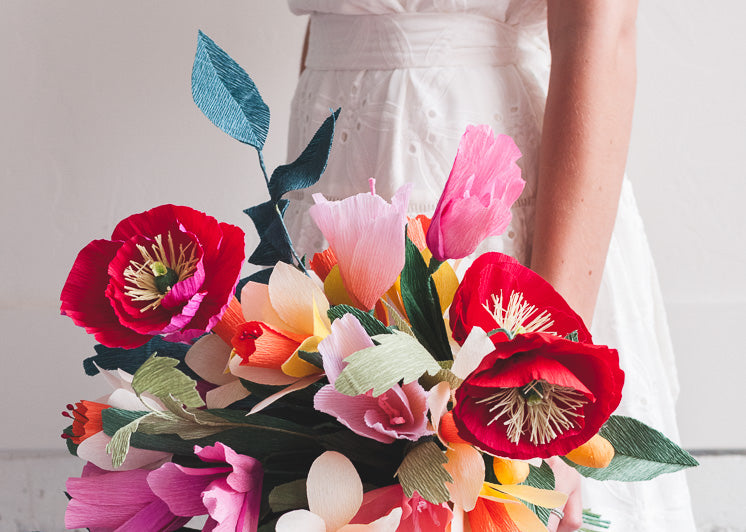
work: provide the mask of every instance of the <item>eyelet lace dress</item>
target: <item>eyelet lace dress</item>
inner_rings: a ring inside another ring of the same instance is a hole
[[[296,158],[332,109],[342,108],[327,169],[316,187],[287,195],[292,201],[285,218],[298,251],[308,253],[324,249],[324,239],[307,214],[313,192],[323,192],[328,199],[337,199],[368,190],[368,178],[375,177],[377,193],[388,199],[403,183],[414,183],[410,204],[411,214],[432,214],[449,173],[461,135],[468,124],[489,124],[495,132],[512,136],[523,154],[519,162],[528,185],[513,209],[513,220],[502,236],[488,239],[477,252],[492,250],[510,254],[525,264],[530,263],[540,135],[550,64],[544,0],[287,0],[296,14],[310,14],[311,33],[306,68],[300,79],[292,105],[288,159]],[[656,272],[629,181],[625,178],[591,332],[595,342],[617,347],[626,376],[622,404],[616,413],[635,417],[660,430],[673,439],[678,439],[674,408],[678,390],[675,363]],[[695,530],[684,473],[675,473],[644,483],[584,481],[583,505],[611,520],[613,532],[683,532]]]

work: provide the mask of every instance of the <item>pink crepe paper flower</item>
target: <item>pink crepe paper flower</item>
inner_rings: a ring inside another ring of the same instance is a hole
[[[195,445],[195,453],[203,462],[220,464],[214,467],[204,468],[188,468],[170,462],[151,472],[147,478],[150,489],[162,499],[174,514],[184,516],[210,515],[203,530],[221,532],[251,532],[257,530],[263,477],[263,470],[259,461],[251,457],[239,454],[218,441],[214,446],[200,447]]]
[[[400,484],[396,484],[373,490],[364,494],[361,508],[350,523],[369,523],[391,512],[394,508],[402,508],[402,517],[396,532],[444,531],[452,519],[453,513],[446,503],[437,505],[424,500],[415,490],[411,498],[406,496]]]
[[[371,393],[350,397],[336,390],[334,384],[345,365],[344,358],[360,350],[374,346],[371,339],[357,320],[350,313],[332,322],[331,333],[318,345],[326,374],[331,384],[325,386],[317,392],[314,398],[314,407],[318,410],[336,417],[338,421],[357,434],[385,443],[390,443],[397,439],[407,439],[415,441],[431,432],[427,428],[427,393],[417,381],[402,386],[397,385],[375,398]]]
[[[314,194],[315,205],[308,212],[329,243],[329,247],[337,258],[341,276],[348,293],[365,310],[372,309],[380,297],[394,284],[404,265],[406,212],[412,184],[406,184],[397,191],[390,204],[378,195],[365,193],[352,196],[340,201],[328,201],[320,194]]]
[[[188,207],[163,205],[148,211],[130,216],[117,225],[110,240],[93,240],[78,254],[61,294],[61,312],[95,336],[96,340],[109,347],[133,348],[142,345],[155,335],[164,334],[170,341],[188,341],[211,329],[218,321],[230,301],[239,276],[244,256],[244,234],[238,227],[218,222],[213,218]]]
[[[463,258],[472,253],[486,237],[500,235],[511,221],[511,207],[523,190],[525,182],[520,176],[521,170],[515,163],[521,154],[513,140],[507,135],[496,136],[488,125],[468,126],[461,139],[452,169],[432,219],[427,235],[427,244],[434,257],[440,261]]]
[[[107,472],[90,463],[86,463],[80,478],[74,477],[68,479],[66,485],[67,494],[71,497],[65,513],[65,525],[66,529],[87,528],[94,532],[128,531],[133,530],[158,530],[167,532],[177,530],[186,524],[191,518],[176,515],[170,511],[167,505],[149,488],[147,478],[151,471],[141,469],[117,472]]]

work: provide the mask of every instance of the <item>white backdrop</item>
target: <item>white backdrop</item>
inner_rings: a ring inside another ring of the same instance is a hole
[[[265,157],[270,168],[284,162],[289,105],[297,74],[305,21],[289,14],[283,1],[129,0],[125,2],[4,0],[0,4],[0,117],[0,172],[2,176],[0,311],[3,364],[0,386],[3,409],[0,450],[39,449],[65,449],[58,435],[67,422],[58,414],[67,403],[100,395],[107,387],[83,374],[81,360],[92,353],[93,339],[57,313],[59,292],[77,252],[92,239],[108,237],[118,219],[162,203],[187,204],[247,230],[249,249],[256,240],[250,220],[240,210],[265,199],[254,151],[226,136],[204,118],[191,100],[190,77],[197,32],[200,27],[250,72],[273,113]],[[746,354],[738,339],[746,319],[745,170],[742,162],[746,137],[746,47],[741,21],[746,19],[746,4],[738,1],[650,0],[641,2],[639,21],[639,87],[629,168],[658,266],[677,353],[682,394],[678,410],[684,445],[699,448],[746,448],[746,431],[741,410]]]

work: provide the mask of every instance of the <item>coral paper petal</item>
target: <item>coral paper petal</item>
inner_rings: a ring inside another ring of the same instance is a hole
[[[250,392],[246,389],[240,381],[231,375],[234,379],[230,382],[208,391],[205,398],[206,406],[209,409],[216,409],[225,408],[236,402],[249,396]]]
[[[505,509],[510,517],[522,532],[547,532],[547,528],[537,516],[534,512],[524,505],[520,504],[516,504],[514,505],[506,505]]]
[[[288,385],[294,383],[297,379],[289,376],[285,374],[279,369],[242,365],[240,356],[233,356],[229,363],[230,372],[237,377],[260,384],[273,385],[277,386],[284,385]]]
[[[452,443],[450,448],[445,451],[448,461],[444,466],[454,479],[454,483],[445,483],[451,495],[451,500],[456,504],[463,507],[467,512],[474,509],[484,481],[485,473],[485,464],[480,452],[470,445],[458,443]]]
[[[231,347],[223,341],[220,336],[212,334],[208,334],[199,339],[187,352],[185,360],[188,366],[204,379],[213,384],[220,385],[227,384],[235,380],[235,377],[226,372],[231,352]]]
[[[283,329],[296,333],[312,337],[314,330],[314,322],[313,303],[317,305],[319,313],[325,319],[328,327],[327,311],[329,307],[326,298],[321,290],[312,279],[286,263],[278,262],[274,268],[268,284],[269,296],[273,307],[279,316],[288,325]]]

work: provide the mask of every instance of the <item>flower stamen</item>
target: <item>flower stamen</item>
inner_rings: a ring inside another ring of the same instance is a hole
[[[500,388],[494,394],[476,401],[479,404],[492,404],[488,411],[494,414],[488,425],[503,419],[509,441],[516,444],[523,438],[528,438],[533,445],[544,445],[571,429],[580,427],[579,420],[583,418],[582,408],[589,400],[580,392],[572,388],[555,385],[543,380],[535,380],[520,388]]]
[[[171,233],[167,232],[167,249],[163,242],[163,235],[158,235],[154,238],[155,243],[151,245],[150,250],[145,246],[138,244],[137,247],[144,261],[140,262],[133,259],[124,271],[125,280],[129,283],[124,293],[135,301],[145,301],[150,302],[140,312],[158,308],[162,300],[174,284],[192,276],[196,270],[199,260],[193,241],[185,245],[179,244],[177,254]]]
[[[550,313],[546,310],[539,312],[537,308],[526,301],[521,292],[512,292],[506,304],[501,290],[499,294],[492,294],[492,306],[489,301],[482,305],[492,316],[499,328],[509,331],[513,335],[529,332],[548,332],[554,324]]]

